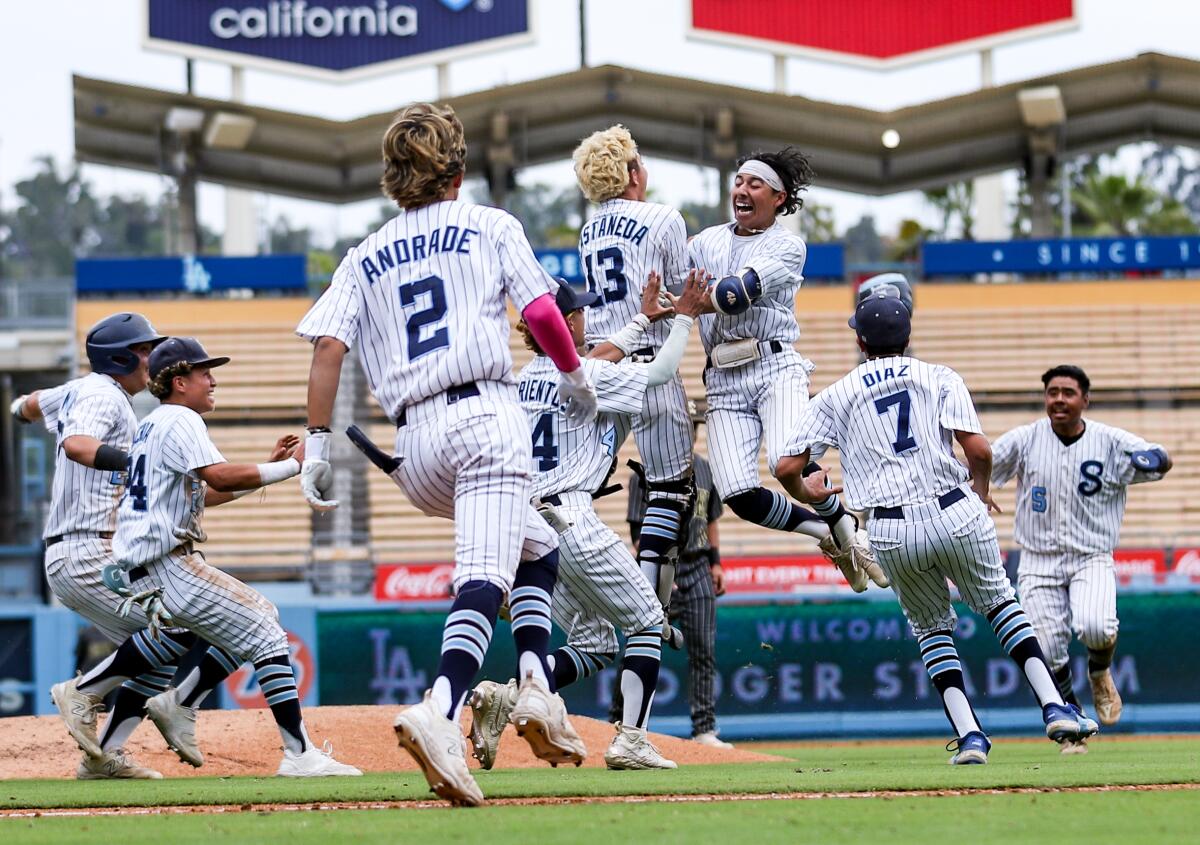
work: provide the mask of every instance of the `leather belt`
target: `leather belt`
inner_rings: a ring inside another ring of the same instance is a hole
[[[71,537],[94,537],[104,539],[110,539],[114,536],[114,532],[107,531],[103,532],[73,532],[68,534],[51,536],[44,541],[47,549]]]
[[[465,384],[452,387],[444,392],[447,404],[454,404],[462,399],[480,396],[480,390],[475,382],[470,382]],[[402,409],[394,422],[397,428],[407,425],[406,413],[406,409]]]
[[[136,582],[144,578],[148,577],[148,571],[144,565],[140,565],[132,568],[127,573],[130,583]]]
[[[763,341],[759,343],[759,349],[762,354],[777,354],[783,351],[786,347],[784,343],[774,340],[769,341]],[[705,371],[713,367],[711,357],[712,356],[706,355],[705,360]]]
[[[903,508],[899,506],[892,507],[875,507],[871,513],[874,519],[886,519],[901,520],[905,519]],[[965,493],[960,487],[954,489],[938,497],[936,501],[941,509],[945,509],[967,497]]]
[[[550,495],[541,496],[540,498],[542,502],[556,507],[561,506],[562,502],[561,497],[557,494],[548,494]]]

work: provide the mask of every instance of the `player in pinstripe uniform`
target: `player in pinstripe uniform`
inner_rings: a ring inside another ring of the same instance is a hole
[[[593,423],[574,424],[561,413],[553,364],[526,330],[526,345],[537,355],[521,373],[518,389],[532,429],[536,500],[560,535],[560,575],[553,598],[552,618],[567,635],[567,643],[549,656],[557,688],[591,676],[612,662],[618,649],[618,631],[627,638],[619,686],[627,693],[616,736],[604,756],[609,769],[675,769],[675,762],[665,759],[645,735],[660,668],[664,611],[656,593],[619,537],[597,515],[591,502],[611,473],[619,447],[628,435],[633,420],[642,410],[647,392],[675,378],[693,322],[707,296],[707,286],[692,273],[676,305],[678,316],[665,343],[651,363],[623,362],[624,350],[608,341],[599,342],[582,365],[596,388],[600,413]],[[492,766],[509,710],[515,702],[516,685],[484,681],[476,688],[471,701],[473,716],[471,734],[474,752],[485,769]],[[577,293],[562,280],[556,298],[580,351],[585,349],[585,310],[597,300],[596,292]],[[645,289],[642,312],[652,319],[670,313],[659,304],[659,284],[657,278]]]
[[[1075,705],[1068,651],[1072,631],[1088,650],[1088,673],[1096,712],[1102,725],[1116,724],[1123,706],[1110,671],[1118,633],[1113,552],[1119,537],[1129,485],[1159,480],[1173,465],[1164,447],[1123,430],[1083,417],[1089,405],[1090,380],[1081,368],[1065,365],[1049,369],[1042,375],[1046,419],[1015,428],[995,441],[992,480],[997,486],[1018,478],[1014,535],[1022,550],[1018,568],[1018,588],[1064,698]],[[1063,753],[1085,753],[1085,743],[1063,745]]]
[[[153,641],[144,630],[148,621],[139,606],[124,616],[120,612],[121,598],[102,583],[101,569],[112,562],[111,539],[116,526],[117,506],[126,484],[126,463],[137,423],[130,399],[148,385],[147,359],[154,346],[164,340],[143,315],[125,312],[106,317],[90,329],[84,342],[92,372],[87,376],[16,399],[12,411],[20,422],[42,421],[57,442],[51,501],[44,533],[46,578],[56,598],[94,624],[109,639],[118,644],[130,637],[151,656],[145,670],[121,684],[102,734],[97,736],[96,717],[110,688],[93,685],[94,672],[55,685],[50,692],[70,732],[85,753],[76,773],[82,779],[162,777],[158,772],[133,763],[122,748],[143,717],[147,699],[167,688],[180,657],[194,644],[195,636],[183,630],[166,631]]]
[[[972,609],[987,618],[1004,649],[1022,670],[1041,707],[1047,736],[1057,742],[1076,741],[1097,731],[1096,723],[1064,703],[1029,622],[1004,571],[989,508],[996,509],[989,492],[991,452],[965,384],[955,371],[904,355],[911,334],[910,313],[900,299],[879,292],[860,303],[851,322],[867,360],[817,396],[804,411],[785,446],[777,474],[790,492],[803,502],[826,496],[824,471],[805,476],[810,450],[823,445],[840,449],[847,497],[854,509],[871,510],[870,541],[910,623],[932,683],[939,692],[956,737],[953,764],[986,763],[990,745],[969,702],[953,637],[956,620],[947,586],[949,578]],[[953,439],[963,448],[969,471],[953,455]]]
[[[765,439],[770,472],[775,473],[789,429],[808,402],[810,373],[815,366],[793,348],[800,334],[795,312],[795,297],[802,278],[807,249],[802,239],[783,228],[776,217],[796,212],[804,204],[800,196],[814,178],[806,157],[789,147],[776,153],[758,153],[740,160],[731,195],[734,222],[706,228],[689,243],[690,263],[719,279],[712,289],[713,313],[701,317],[701,336],[708,357],[704,376],[707,393],[710,454],[716,485],[725,504],[741,518],[777,530],[804,533],[822,540],[822,550],[836,562],[856,591],[866,590],[868,575],[885,587],[886,580],[872,558],[866,536],[834,495],[815,504],[816,514],[788,501],[785,496],[760,486],[758,452]]]
[[[616,125],[585,138],[572,155],[578,184],[588,200],[598,204],[596,214],[581,227],[579,249],[589,288],[597,296],[586,321],[586,341],[591,347],[625,329],[638,339],[638,346],[626,350],[635,362],[652,360],[670,333],[672,320],[666,318],[652,325],[640,311],[641,297],[652,272],[669,292],[680,292],[688,271],[686,228],[680,212],[667,206],[647,201],[648,171],[627,128]],[[644,408],[634,419],[633,431],[647,478],[648,511],[644,540],[638,551],[638,561],[665,606],[670,602],[683,515],[693,492],[691,482],[691,434],[682,379],[678,375],[646,391]],[[671,626],[663,626],[664,638],[671,635]]]
[[[214,410],[216,381],[211,370],[229,362],[227,357],[210,357],[194,338],[168,338],[153,349],[148,362],[152,393],[163,403],[139,423],[128,459],[127,490],[120,503],[112,556],[124,573],[133,597],[145,611],[151,627],[164,623],[181,626],[239,661],[250,661],[282,736],[285,754],[277,774],[297,777],[362,774],[333,759],[327,743],[324,751],[314,747],[305,730],[286,638],[274,606],[259,593],[228,574],[207,564],[197,546],[208,538],[200,525],[205,506],[224,504],[249,492],[296,476],[301,468],[296,456],[261,464],[228,464],[213,443],[201,416]],[[110,660],[82,679],[99,690],[140,674],[152,655],[131,639],[121,645]]]
[[[519,662],[520,693],[511,720],[539,758],[554,762],[581,762],[586,750],[569,722],[546,661],[550,630],[550,600],[557,576],[558,536],[532,506],[530,434],[512,377],[505,298],[509,296],[558,372],[558,392],[572,421],[588,421],[596,415],[596,399],[554,298],[557,286],[538,263],[519,223],[503,210],[458,201],[467,158],[461,123],[450,108],[416,104],[398,113],[383,138],[384,192],[402,209],[398,215],[347,253],[328,289],[298,326],[297,333],[315,343],[308,399],[309,437],[301,484],[311,505],[321,511],[337,505],[329,499],[328,429],[342,363],[349,348],[356,345],[373,394],[397,426],[393,478],[423,513],[456,520],[455,599],[446,623],[437,677],[422,703],[401,712],[394,724],[400,744],[416,758],[434,792],[455,804],[478,805],[485,799],[466,766],[458,715],[489,646],[499,607],[508,595]],[[518,562],[523,546],[538,548],[537,558]]]

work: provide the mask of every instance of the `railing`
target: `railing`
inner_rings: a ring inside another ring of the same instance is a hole
[[[74,321],[75,291],[74,280],[70,278],[48,279],[0,279],[0,328],[15,329],[63,328],[72,326]]]

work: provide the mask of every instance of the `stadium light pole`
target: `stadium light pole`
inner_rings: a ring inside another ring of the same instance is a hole
[[[586,0],[579,0],[578,5],[579,45],[579,59],[580,69],[585,69],[588,65],[587,57],[586,18]]]

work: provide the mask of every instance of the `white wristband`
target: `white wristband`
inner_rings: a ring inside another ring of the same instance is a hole
[[[261,481],[261,486],[265,486],[283,481],[299,474],[301,470],[301,465],[293,456],[284,460],[257,465]]]
[[[331,438],[331,432],[320,432],[313,434],[311,433],[306,436],[305,443],[305,460],[312,460],[329,461]]]

